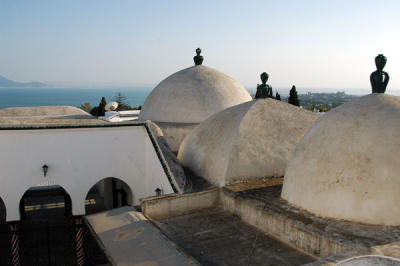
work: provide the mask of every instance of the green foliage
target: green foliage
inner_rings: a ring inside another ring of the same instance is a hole
[[[327,105],[317,104],[312,104],[312,106],[309,106],[305,108],[307,109],[314,112],[314,111],[323,112],[327,112],[331,110],[331,107]]]
[[[98,106],[93,108],[90,112],[93,116],[98,116],[96,117],[103,116],[105,115],[105,110],[106,102],[105,97],[102,97],[101,101]]]
[[[293,85],[290,91],[290,95],[288,101],[288,103],[296,106],[300,106],[300,105],[297,92],[296,87]]]
[[[94,116],[98,116],[98,106],[97,106],[93,108],[92,109],[90,112],[90,114]]]
[[[133,107],[126,103],[127,99],[127,98],[123,93],[119,92],[114,96],[114,101],[118,103],[118,107],[116,110],[116,111],[133,110],[140,110],[141,106],[137,107]]]
[[[88,102],[86,102],[79,107],[79,108],[89,113],[90,113],[90,112],[92,109],[92,107],[90,103]]]
[[[114,101],[118,103],[118,108],[115,110],[119,111],[124,110],[129,110],[130,106],[126,103],[127,97],[123,94],[120,92],[118,92],[114,97]]]
[[[279,93],[277,91],[276,94],[276,98],[275,96],[276,100],[282,101],[281,100],[281,98]]]
[[[98,116],[104,116],[105,114],[105,107],[107,103],[106,102],[105,97],[102,97],[101,101],[99,105]]]

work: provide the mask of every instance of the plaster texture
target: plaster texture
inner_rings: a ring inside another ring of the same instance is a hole
[[[400,264],[400,260],[395,258],[383,256],[373,255],[365,255],[367,256],[362,256],[354,258],[349,259],[345,261],[335,264],[337,266],[374,266],[378,265],[383,266],[399,266]]]
[[[17,128],[11,129],[0,128],[0,144],[2,148],[0,154],[0,183],[0,196],[6,208],[6,221],[20,220],[19,203],[26,190],[33,186],[60,185],[70,195],[72,202],[72,211],[74,215],[85,215],[85,199],[90,189],[99,181],[108,177],[115,177],[125,182],[132,191],[132,205],[138,205],[140,199],[155,195],[155,189],[159,188],[166,194],[174,192],[172,184],[179,189],[173,177],[170,183],[166,170],[162,167],[165,162],[163,157],[159,157],[144,124],[128,124],[124,126],[111,125],[98,127],[94,126],[86,128],[54,128],[38,127],[34,129]],[[48,170],[45,177],[42,168],[44,164],[48,165]]]
[[[179,194],[171,195],[167,195],[159,197],[153,197],[147,198],[141,201],[141,207],[144,214],[152,219],[163,219],[167,218],[181,215],[198,211],[204,209],[218,206],[219,196],[219,192],[217,188],[210,190],[192,193]]]
[[[181,191],[185,192],[188,186],[186,176],[184,170],[180,164],[174,152],[170,148],[162,131],[156,124],[150,121],[146,121],[146,122],[160,149],[171,173],[174,177],[174,179],[179,187]]]
[[[184,69],[168,77],[155,87],[146,100],[139,115],[139,120],[151,120],[157,122],[199,123],[215,113],[231,106],[239,104],[248,101],[252,99],[250,95],[242,85],[230,77],[216,70],[206,66],[199,65]]]
[[[340,259],[348,258],[355,255],[374,253],[373,247],[387,245],[399,241],[400,227],[389,227],[377,225],[367,225],[321,218],[290,205],[284,200],[280,198],[282,186],[273,186],[258,189],[252,189],[245,191],[235,192],[225,187],[221,189],[220,197],[220,201],[224,209],[240,216],[245,222],[282,241],[307,253],[312,256],[324,258],[346,254]],[[387,251],[380,254],[394,256]]]
[[[285,175],[286,164],[298,142],[319,116],[319,115],[274,99],[260,99],[244,103],[227,109],[214,115],[195,128],[183,141],[178,154],[178,158],[184,166],[189,168],[198,175],[203,177],[213,184],[220,187],[238,181],[267,177],[279,177]]]
[[[167,266],[184,265],[200,265],[197,261],[185,253],[172,242],[168,239],[140,213],[136,211],[131,207],[125,207],[97,214],[87,216],[86,219],[91,229],[96,235],[99,241],[103,246],[112,264],[121,266],[132,265],[163,265]]]
[[[180,146],[185,137],[199,124],[197,123],[177,123],[161,122],[157,122],[157,126],[162,130],[163,134],[164,137],[168,145],[173,152],[177,154]]]
[[[400,98],[384,94],[371,94],[345,104],[327,113],[319,119],[303,138],[297,147],[293,157],[288,166],[283,185],[282,198],[286,200],[291,204],[306,210],[318,216],[368,224],[389,225],[400,225],[400,209],[397,204],[400,200],[400,166],[399,161],[400,141]]]
[[[21,117],[42,116],[54,116],[77,115],[85,115],[91,117],[91,115],[79,108],[71,106],[39,106],[35,107],[16,107],[0,109],[0,117]]]
[[[161,219],[153,220],[169,238],[200,262],[201,265],[216,265],[227,266],[258,265],[262,266],[267,265],[301,265],[316,260],[312,257],[307,255],[302,252],[291,247],[247,224],[236,215],[217,207],[215,208],[203,209],[192,213]]]
[[[102,124],[109,123],[104,121],[100,120],[86,112],[78,108],[70,106],[39,106],[37,107],[22,107],[8,108],[0,109],[0,125],[20,125],[55,124],[79,124],[83,123],[90,124]]]

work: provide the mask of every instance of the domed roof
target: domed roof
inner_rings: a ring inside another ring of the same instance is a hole
[[[158,122],[197,123],[202,122],[211,115],[228,107],[252,100],[250,95],[242,85],[230,77],[216,70],[206,66],[201,65],[197,65],[180,71],[168,77],[155,87],[143,105],[139,117],[140,120],[152,120]]]
[[[329,112],[318,120],[300,142],[287,168],[281,197],[296,206],[305,209],[319,216],[371,224],[400,225],[400,158],[400,101],[397,97],[381,94],[370,94],[345,104]]]
[[[0,109],[0,117],[26,117],[43,116],[41,117],[48,116],[65,116],[69,115],[70,116],[74,115],[89,116],[91,117],[91,115],[79,108],[72,106],[38,106],[34,107],[12,107],[8,108]]]
[[[212,116],[198,126],[184,139],[179,150],[178,157],[182,164],[190,168],[198,175],[202,176],[215,185],[222,186],[235,181],[274,176],[278,177],[284,175],[287,161],[298,142],[319,115],[274,99],[259,99],[231,107]]]

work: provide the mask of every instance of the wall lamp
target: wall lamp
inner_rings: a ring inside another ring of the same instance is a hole
[[[48,167],[45,163],[42,167],[43,172],[44,176],[46,176],[48,169]]]

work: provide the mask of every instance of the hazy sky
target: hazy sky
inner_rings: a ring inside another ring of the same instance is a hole
[[[385,69],[390,75],[389,89],[400,89],[400,1],[350,1],[321,0],[315,1],[187,1],[104,1],[100,0],[86,1],[0,0],[0,75],[19,81],[41,81],[62,84],[66,82],[73,84],[156,84],[172,73],[192,65],[195,47],[202,47],[205,64],[226,73],[248,87],[254,87],[259,81],[260,72],[266,71],[271,76],[268,83],[275,87],[288,87],[294,84],[300,87],[323,88],[369,88],[369,74],[375,70],[374,57],[381,52],[389,59]]]

